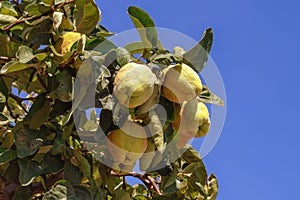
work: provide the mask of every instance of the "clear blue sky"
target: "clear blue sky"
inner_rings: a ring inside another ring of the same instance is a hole
[[[150,0],[144,1],[114,0],[104,1],[98,0],[97,2],[102,11],[103,17],[102,24],[112,31],[121,32],[133,27],[125,9],[130,5],[138,6],[148,11],[154,19],[157,26],[176,30],[198,40],[206,27],[213,27],[215,34],[215,38],[211,56],[218,66],[224,80],[227,94],[227,115],[225,125],[220,139],[214,149],[204,160],[209,172],[215,172],[218,178],[220,189],[218,200],[276,200],[299,199],[300,165],[299,155],[300,151],[300,142],[299,120],[300,106],[298,102],[300,97],[299,88],[300,82],[300,2],[296,0],[279,1],[275,0],[243,0],[213,0],[209,1],[195,0],[176,1],[172,0]]]

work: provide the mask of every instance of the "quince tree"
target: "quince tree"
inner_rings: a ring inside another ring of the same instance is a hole
[[[178,46],[172,51],[164,48],[158,37],[158,33],[152,18],[141,8],[130,6],[127,11],[142,40],[119,47],[108,39],[115,34],[101,25],[101,11],[93,0],[0,0],[0,200],[37,199],[49,200],[56,199],[96,199],[137,200],[184,199],[215,200],[218,192],[218,184],[215,174],[209,175],[198,152],[188,143],[192,138],[202,137],[209,133],[210,125],[210,115],[206,104],[224,105],[223,101],[209,90],[205,83],[200,81],[199,74],[206,64],[213,40],[213,33],[211,28],[206,29],[200,42],[194,47],[187,51]],[[141,181],[136,184],[125,179],[129,176]],[[95,104],[82,104],[87,100],[93,99]],[[162,107],[166,113],[165,117],[161,113]],[[140,172],[134,172],[139,165]]]

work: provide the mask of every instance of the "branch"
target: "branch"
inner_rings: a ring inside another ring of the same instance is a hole
[[[0,60],[6,61],[6,62],[14,60],[16,58],[11,58],[4,56],[0,56]]]
[[[38,98],[39,96],[24,98],[22,98],[16,95],[11,93],[10,95],[9,93],[9,97],[13,98],[14,99],[20,103],[23,101],[25,101],[34,100]]]
[[[40,72],[38,72],[37,75],[37,77],[42,86],[46,91],[48,94],[49,90],[49,89],[47,85],[42,78],[40,74]]]
[[[156,194],[162,195],[162,194],[158,186],[153,179],[149,174],[141,174],[134,172],[130,172],[126,174],[122,175],[116,174],[115,172],[111,172],[111,175],[120,177],[124,177],[129,176],[134,177],[139,179],[146,185],[149,190],[154,190],[158,193]]]
[[[17,25],[26,21],[30,21],[38,19],[42,17],[43,16],[47,16],[51,14],[57,10],[58,9],[63,7],[68,4],[75,2],[77,0],[70,0],[68,1],[67,1],[59,5],[54,7],[54,8],[49,11],[42,14],[43,15],[28,17],[29,18],[24,18],[23,16],[21,17],[17,20],[3,29],[4,31],[8,31],[9,30],[13,27]]]
[[[21,13],[22,13],[22,10],[19,4],[18,0],[14,0],[14,2],[18,11]]]
[[[9,112],[9,113],[13,119],[17,120],[18,118],[18,117],[14,115],[10,107],[9,106],[9,105],[6,101],[6,106]]]

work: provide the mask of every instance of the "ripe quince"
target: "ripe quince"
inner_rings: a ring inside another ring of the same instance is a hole
[[[113,169],[116,173],[121,174],[131,172],[137,160],[142,156],[145,151],[147,147],[147,135],[145,130],[142,126],[138,124],[128,120],[123,125],[121,128],[110,131],[107,136],[108,138],[107,145],[108,143],[108,148],[112,156],[114,162],[112,166]]]
[[[174,121],[172,124],[173,129],[177,131],[178,133],[178,140],[177,147],[179,148],[183,148],[191,138],[196,137],[202,137],[206,135],[209,131],[210,127],[210,121],[209,112],[205,104],[201,102],[199,102],[196,98],[191,101],[187,102],[186,100],[182,105],[176,104],[175,111],[176,112]]]
[[[184,64],[175,64],[177,65],[172,65],[167,68],[163,70],[163,74],[164,78],[162,86],[162,94],[170,101],[177,103],[182,103],[185,101],[190,101],[197,96],[200,95],[202,88],[202,84],[200,79],[196,72],[190,67],[188,65]]]
[[[155,83],[157,79],[156,75],[145,65],[131,62],[123,66],[118,72],[115,78],[114,83],[114,87],[113,91],[118,100],[120,104],[129,108],[134,108],[143,104],[150,98],[153,92]]]

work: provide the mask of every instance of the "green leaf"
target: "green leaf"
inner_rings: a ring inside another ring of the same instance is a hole
[[[109,40],[104,38],[93,38],[89,40],[87,40],[86,46],[86,50],[90,50],[101,53],[103,54],[101,55],[105,54],[111,50],[117,48],[115,44]]]
[[[70,161],[66,161],[64,167],[64,179],[68,181],[73,184],[80,184],[81,181],[83,177],[83,175],[78,167],[74,166]]]
[[[1,56],[14,57],[16,52],[18,49],[19,44],[18,44],[15,42],[11,41],[11,39],[8,35],[4,34],[1,34],[0,32],[0,54]]]
[[[11,2],[7,1],[3,1],[1,2],[0,3],[0,13],[3,14],[13,16],[18,16],[18,14]]]
[[[202,162],[202,160],[198,152],[191,146],[190,145],[184,153],[183,153],[181,157],[185,160],[188,164],[196,162]]]
[[[56,155],[58,154],[63,153],[65,146],[65,141],[60,138],[61,137],[56,137],[54,141],[53,145],[51,149],[51,154]]]
[[[211,200],[216,200],[218,193],[218,182],[215,175],[213,174],[211,174],[208,178],[208,198],[206,199]]]
[[[17,154],[19,158],[24,158],[28,156],[33,155],[39,148],[43,141],[39,137],[38,132],[35,130],[30,129],[26,129],[22,127],[19,128],[18,125],[13,129],[15,139],[15,143],[17,150]]]
[[[45,156],[40,165],[37,161],[26,158],[19,159],[18,162],[20,169],[19,180],[22,185],[25,186],[29,185],[35,177],[48,173],[56,173],[60,171],[63,168],[64,164],[62,160],[61,161],[60,156],[54,156],[48,153]]]
[[[35,57],[40,61],[44,60],[47,56],[47,54],[45,53],[37,53],[39,54],[35,54]]]
[[[88,161],[82,154],[80,151],[75,150],[74,149],[73,154],[78,163],[78,166],[81,172],[83,172],[84,175],[91,181],[92,181],[91,167]]]
[[[86,187],[80,185],[77,185],[73,186],[75,191],[76,199],[81,200],[93,200],[92,194],[90,192]]]
[[[52,38],[52,35],[53,23],[49,16],[45,17],[44,16],[39,19],[33,22],[26,28],[24,30],[22,34],[23,38],[28,41],[34,44],[46,45],[50,44],[50,42]]]
[[[7,86],[5,82],[4,82],[2,77],[0,77],[0,111],[1,113],[6,105],[6,102],[8,98],[8,93],[9,91]],[[1,120],[4,121],[6,120]]]
[[[18,20],[17,19],[17,18],[13,16],[10,15],[0,14],[0,24],[7,24],[12,23]]]
[[[14,72],[20,71],[24,69],[28,68],[27,65],[18,61],[11,61],[7,63],[2,67],[2,68],[0,72],[0,74],[6,74]]]
[[[115,33],[109,31],[104,27],[100,25],[97,25],[95,31],[94,29],[94,33],[96,30],[96,36],[99,37],[107,37],[115,35]]]
[[[76,196],[74,189],[72,185],[72,184],[65,180],[60,180],[56,182],[48,192],[46,192],[43,198],[43,200],[63,200],[61,199],[75,200]]]
[[[158,46],[158,34],[153,20],[150,16],[150,15],[140,8],[132,6],[131,5],[128,9],[128,13],[131,19],[138,31],[140,35],[142,41],[145,47],[150,48],[154,48]]]
[[[59,84],[57,88],[50,93],[50,97],[53,98],[58,99],[63,102],[68,102],[72,101],[73,80],[72,76],[69,74],[67,70],[65,70],[56,75],[56,80],[57,80]]]
[[[131,200],[130,195],[129,193],[123,190],[118,190],[114,193],[113,198],[113,199],[122,200]]]
[[[54,0],[40,0],[42,1],[40,2],[46,6],[53,6],[54,4]]]
[[[205,31],[202,38],[199,43],[187,52],[183,54],[183,58],[184,58],[183,62],[187,64],[192,67],[192,68],[198,72],[201,72],[205,66],[208,59],[209,54],[212,47],[213,41],[213,33],[212,28],[209,28],[205,30]]]
[[[51,7],[43,5],[44,4],[38,4],[35,2],[30,4],[25,7],[25,11],[28,12],[29,15],[38,16],[39,16],[51,10]]]
[[[43,198],[43,200],[59,200],[63,199],[74,200],[92,200],[93,198],[89,190],[86,188],[82,186],[78,185],[72,186],[73,185],[69,182],[65,180],[60,180],[56,182],[48,192],[46,192]]]
[[[133,199],[134,200],[147,200],[151,199],[147,197],[142,195],[136,195],[138,196],[134,196]]]
[[[161,196],[155,196],[154,195],[153,200],[174,200],[174,198],[169,196],[163,195],[159,195]]]
[[[182,63],[182,56],[177,55],[170,52],[166,50],[160,50],[153,55],[148,58],[150,61],[151,62],[158,64],[161,64],[167,66],[171,65],[173,63]]]
[[[210,91],[208,87],[204,85],[203,84],[202,92],[201,90],[200,98],[201,102],[205,103],[212,104],[220,106],[224,106],[224,101],[219,97]]]
[[[3,95],[1,92],[0,95],[0,108],[2,103],[3,105],[6,101],[4,97],[3,99]],[[8,119],[6,116],[1,113],[0,114],[0,121],[7,121]],[[3,100],[4,98],[4,102],[3,104]]]
[[[19,60],[19,62],[24,63],[26,63],[32,60],[35,56],[33,54],[33,50],[30,48],[26,46],[20,46],[18,52],[17,50],[16,56]]]
[[[29,186],[25,187],[21,186],[19,186],[14,193],[13,199],[11,200],[27,200],[32,198],[32,188]]]
[[[32,129],[38,129],[49,117],[49,115],[51,111],[51,107],[50,103],[48,99],[46,99],[46,94],[42,94],[44,95],[41,95],[35,100],[30,109],[28,114],[27,115],[24,120],[24,124],[29,125],[29,128]]]
[[[130,43],[124,46],[125,49],[131,53],[129,54],[139,54],[143,53],[144,49],[144,45],[143,42],[133,42],[131,43]]]
[[[202,186],[204,186],[206,181],[207,173],[204,165],[203,162],[196,162],[189,164],[185,169],[184,167],[183,174],[189,175],[187,174],[191,174],[191,176],[195,182],[199,182]]]
[[[0,148],[0,164],[6,163],[11,161],[17,158],[17,154],[16,150],[10,149],[5,149],[1,147]]]
[[[55,0],[55,5],[61,4],[66,2],[66,0]]]
[[[64,166],[64,162],[61,160],[61,156],[59,155],[52,155],[51,153],[47,153],[44,157],[44,158],[41,164],[42,172],[43,174],[50,173],[57,173],[62,170]],[[54,163],[56,164],[53,164]]]
[[[20,184],[23,186],[27,186],[28,185],[32,182],[34,178],[42,174],[42,169],[38,162],[24,158],[25,159],[19,159],[18,162],[20,170],[19,177]]]
[[[14,137],[14,133],[10,131],[4,131],[6,132],[2,139],[3,139],[2,142],[1,147],[5,149],[11,149],[15,142]]]
[[[75,26],[77,31],[84,34],[89,35],[95,28],[95,27],[100,20],[100,15],[101,15],[100,11],[97,6],[94,0],[77,0],[76,3],[76,9],[74,13],[75,21]]]
[[[175,182],[177,177],[178,171],[179,173],[178,168],[173,168],[170,174],[171,175],[164,176],[162,177],[162,181],[161,188],[164,190],[168,190],[166,189],[172,186],[172,185],[175,186],[176,189],[176,182]]]
[[[7,98],[6,97],[1,91],[0,94],[0,111],[1,113],[6,105]],[[6,116],[2,116],[1,121],[6,121],[8,118]]]

